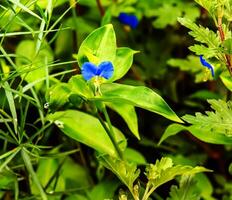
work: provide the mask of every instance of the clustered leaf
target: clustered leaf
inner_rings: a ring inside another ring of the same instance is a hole
[[[196,173],[204,172],[205,171],[210,171],[206,169],[207,168],[196,166],[198,167],[185,166],[179,165],[173,166],[172,158],[164,157],[160,159],[162,160],[157,160],[155,166],[154,164],[150,164],[146,169],[146,174],[150,184],[152,185],[153,190],[167,182],[175,178],[176,176],[181,175],[192,175]]]
[[[213,134],[223,134],[227,136],[232,136],[232,102],[230,101],[227,102],[222,100],[209,100],[207,101],[211,104],[211,108],[215,111],[207,111],[205,115],[201,113],[197,113],[194,115],[196,116],[186,115],[182,118],[193,126],[195,127],[201,129],[203,133],[206,132],[210,132]]]
[[[169,25],[175,25],[177,22],[177,18],[180,17],[187,17],[194,21],[196,18],[200,16],[200,14],[199,10],[195,5],[194,3],[190,3],[178,1],[168,0],[170,1],[161,2],[151,1],[150,6],[143,8],[144,12],[147,17],[157,17],[153,20],[152,25],[156,28],[164,28]]]
[[[124,160],[119,160],[115,158],[108,156],[102,156],[98,158],[105,167],[113,172],[128,188],[131,191],[133,191],[134,183],[139,176],[140,172],[135,163],[130,163]]]
[[[166,199],[168,200],[199,200],[200,198],[199,192],[197,191],[195,187],[196,187],[196,183],[192,178],[192,176],[182,176],[181,179],[179,186],[179,187],[173,185],[171,188],[170,195],[171,196]]]
[[[180,70],[189,72],[190,73],[194,75],[195,75],[195,83],[204,82],[206,78],[208,79],[212,79],[212,76],[210,76],[210,71],[203,67],[202,66],[200,62],[199,57],[191,55],[190,55],[185,59],[177,59],[171,58],[173,59],[168,60],[168,64],[172,67],[178,67]]]
[[[220,39],[218,35],[211,30],[208,29],[197,25],[189,19],[185,18],[179,18],[178,21],[184,26],[190,29],[191,30],[189,33],[195,40],[204,44],[199,45],[195,45],[190,47],[190,50],[194,52],[198,55],[202,55],[206,58],[210,58],[216,56],[220,49],[219,49],[221,42],[220,44]]]

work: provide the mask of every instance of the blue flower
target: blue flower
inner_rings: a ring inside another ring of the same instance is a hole
[[[87,81],[94,77],[102,77],[106,79],[108,79],[112,77],[114,70],[112,63],[108,61],[104,61],[106,62],[102,62],[97,66],[94,64],[90,62],[85,62],[82,66],[82,74],[85,80],[87,80]]]
[[[120,22],[123,24],[127,25],[134,29],[138,26],[139,22],[138,18],[134,15],[130,14],[132,15],[125,13],[120,13],[118,17]]]
[[[203,57],[204,56],[200,55],[200,61],[202,65],[206,67],[210,70],[213,77],[214,77],[215,73],[214,75],[214,70],[213,66],[206,61]]]

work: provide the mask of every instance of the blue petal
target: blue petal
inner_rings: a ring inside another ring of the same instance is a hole
[[[203,57],[204,56],[200,55],[200,61],[202,65],[206,67],[210,70],[213,77],[214,77],[214,70],[213,66],[206,61]]]
[[[84,78],[84,79],[88,81],[89,80],[93,77],[97,75],[97,73],[98,67],[92,63],[90,62],[85,62],[82,66],[82,75]]]
[[[134,29],[138,26],[139,22],[137,17],[134,15],[130,15],[126,13],[120,13],[119,17],[118,17],[120,22],[124,24],[128,25],[132,28]]]
[[[97,73],[96,75],[103,77],[106,79],[108,79],[112,77],[114,70],[112,63],[108,61],[104,61],[106,62],[102,62],[98,67]]]

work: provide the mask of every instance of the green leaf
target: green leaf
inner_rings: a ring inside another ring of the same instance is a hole
[[[89,146],[102,153],[104,153],[108,154],[112,156],[117,156],[117,153],[111,141],[98,119],[88,114],[75,110],[68,110],[64,111],[56,112],[47,116],[47,119],[55,123],[61,130],[64,133],[68,136],[76,140]],[[115,137],[117,142],[120,143],[121,148],[124,149],[125,147],[125,139],[123,135],[118,129],[114,128]]]
[[[114,181],[110,180],[111,181],[107,180],[109,181],[103,181],[96,185],[88,194],[88,197],[89,195],[90,199],[99,200],[109,199],[113,199],[115,191],[116,191],[119,185],[119,182]]]
[[[205,59],[206,58],[211,58],[215,56],[218,52],[218,49],[216,48],[208,47],[204,45],[195,44],[195,45],[189,47],[190,50],[198,55],[198,56],[203,55]]]
[[[80,96],[85,99],[87,99],[93,97],[93,92],[90,88],[86,81],[83,79],[82,75],[76,75],[71,77],[68,83],[73,94],[76,94]]]
[[[210,0],[195,0],[196,2],[204,8],[212,15],[216,14],[215,13],[215,12],[219,6],[219,2],[223,2],[224,1]]]
[[[68,84],[66,83],[60,83],[56,84],[49,89],[46,95],[48,103],[49,103],[49,109],[50,109],[54,110],[59,108],[64,105],[64,104],[68,102],[68,96],[70,95],[71,91]]]
[[[103,61],[112,61],[115,59],[116,51],[116,38],[114,30],[112,25],[108,24],[93,31],[82,43],[79,49],[77,57],[80,68],[82,66],[84,62],[89,61],[98,64]]]
[[[48,158],[50,159],[43,159],[43,158],[39,160],[39,161],[37,169],[36,174],[42,186],[45,187],[50,180],[52,178],[56,171],[59,167],[60,164],[58,159]],[[65,181],[61,175],[56,183],[55,178],[54,180],[47,189],[46,192],[57,191],[61,191],[65,189]],[[30,186],[33,195],[34,194],[39,194],[39,191],[34,182],[32,182]],[[55,184],[56,187],[54,187],[54,182]],[[58,175],[60,172],[57,173],[57,174]],[[53,151],[55,154],[54,150]]]
[[[140,171],[137,167],[135,163],[130,163],[126,161],[117,159],[109,156],[102,156],[100,157],[99,158],[100,162],[107,168],[113,172],[128,188],[131,191],[133,191],[133,188],[135,180],[137,179],[140,173]]]
[[[152,185],[152,189],[151,190],[153,191],[158,187],[180,175],[193,175],[197,173],[211,171],[207,169],[206,168],[197,166],[198,167],[185,166],[179,165],[173,166],[173,163],[171,158],[164,157],[160,159],[162,160],[157,160],[155,166],[154,164],[150,164],[146,169],[146,174],[150,184]]]
[[[136,112],[134,106],[129,105],[124,103],[120,103],[112,102],[110,103],[106,103],[107,106],[115,111],[124,119],[132,133],[133,133],[139,140],[140,138],[138,130],[138,121]]]
[[[230,39],[225,39],[227,40],[223,41],[223,46],[224,50],[223,48],[225,54],[232,54],[232,38],[228,38]]]
[[[194,99],[206,100],[209,99],[219,99],[223,97],[219,94],[215,92],[212,92],[208,90],[199,90],[189,96],[189,98]]]
[[[200,113],[196,113],[195,116],[187,115],[186,115],[182,118],[189,123],[194,127],[201,130],[201,132],[209,133],[214,134],[223,134],[227,136],[232,136],[232,101],[224,102],[226,101],[220,100],[209,100],[207,101],[211,104],[211,108],[215,111],[208,111],[207,110],[206,115],[204,115]]]
[[[17,180],[17,179],[16,175],[9,171],[3,170],[2,172],[1,170],[0,177],[0,190],[9,190],[14,188],[14,184]]]
[[[182,131],[187,129],[188,128],[184,126],[179,124],[172,124],[168,126],[165,131],[158,143],[159,146],[163,141],[167,139],[168,137],[173,136]]]
[[[200,198],[199,193],[196,189],[196,183],[197,182],[193,181],[192,176],[182,176],[181,179],[180,183],[179,188],[176,186],[172,186],[169,195],[171,196],[166,200],[199,200]]]
[[[114,68],[114,73],[112,79],[109,80],[113,81],[117,80],[121,78],[127,73],[131,66],[133,62],[133,55],[138,52],[126,47],[119,47],[121,48],[117,48],[116,52],[116,56],[113,62]]]
[[[211,75],[209,70],[203,66],[202,65],[198,56],[189,55],[186,59],[172,59],[168,60],[168,64],[172,67],[177,67],[181,69],[179,70],[186,71],[187,71],[192,74],[195,75],[195,81],[196,83],[200,82],[204,82],[207,79],[212,79]],[[209,73],[207,74],[207,71]]]
[[[79,187],[81,188],[86,187],[86,188],[90,187],[91,183],[91,178],[89,173],[87,169],[83,166],[79,164],[75,161],[69,157],[66,158],[61,170],[60,177],[61,178],[65,180],[65,185],[66,189],[71,189],[71,188],[75,189]]]
[[[165,3],[162,7],[158,8],[155,13],[156,17],[157,16],[159,17],[151,24],[156,28],[164,28],[168,25],[173,25],[177,22],[177,18],[181,16],[182,12],[177,6],[174,6],[170,4]]]
[[[207,132],[207,131],[201,129],[201,127],[191,126],[189,126],[189,127],[178,124],[170,124],[172,125],[168,126],[161,138],[159,142],[159,145],[165,140],[169,137],[177,134],[182,131],[188,131],[197,138],[205,142],[215,144],[232,144],[232,138],[230,137],[225,136],[224,134],[218,133]]]
[[[46,71],[48,66],[47,65],[53,61],[53,54],[51,48],[46,44],[42,45],[41,49],[37,55],[35,50],[36,48],[35,42],[31,40],[24,40],[18,44],[16,51],[16,60],[17,70],[19,70],[19,74],[22,70],[24,71],[28,70],[28,72],[23,74],[21,74],[21,77],[27,81],[29,83],[33,82],[37,79],[40,79],[45,77],[47,72]],[[43,82],[41,82],[36,84],[36,88],[40,90],[43,85]]]
[[[65,200],[90,200],[88,198],[83,195],[75,194],[73,195],[71,195],[65,198]]]
[[[214,49],[216,50],[220,45],[220,39],[218,35],[218,34],[215,33],[207,28],[201,27],[203,26],[198,26],[189,19],[185,18],[179,18],[178,21],[184,26],[190,29],[192,31],[188,33],[192,36],[193,36],[196,41],[206,44],[209,48]]]
[[[90,100],[97,101],[112,102],[121,103],[125,103],[138,107],[154,112],[176,122],[182,122],[182,121],[174,112],[163,99],[163,98],[156,93],[152,90],[146,87],[142,86],[132,86],[113,83],[109,83],[111,84],[102,84],[101,87],[102,96],[96,96],[95,98],[91,98]]]
[[[176,1],[169,1],[171,2],[166,2],[162,4],[163,5],[156,9],[155,9],[152,7],[148,8],[155,11],[152,12],[152,16],[156,16],[157,17],[152,23],[155,28],[164,28],[168,25],[175,25],[177,22],[177,18],[182,16],[192,19],[190,20],[195,20],[196,18],[200,16],[200,14],[199,9],[194,5],[196,4],[190,3],[184,2],[184,3]]]
[[[126,148],[125,152],[124,153],[124,157],[127,161],[132,162],[133,162],[139,165],[143,165],[147,163],[147,162],[144,156],[138,151],[134,149],[130,148]]]
[[[228,71],[225,72],[220,75],[220,77],[223,83],[226,87],[228,90],[232,91],[232,80],[231,76],[228,72]]]

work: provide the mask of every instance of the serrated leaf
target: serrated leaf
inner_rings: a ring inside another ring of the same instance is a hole
[[[153,191],[161,185],[173,179],[177,176],[182,175],[193,175],[197,173],[211,171],[207,169],[206,168],[197,166],[198,167],[185,166],[179,165],[173,166],[173,163],[171,158],[164,157],[159,160],[161,161],[157,160],[155,166],[154,164],[150,164],[146,169],[146,174],[150,184],[152,185],[152,189],[151,190]]]
[[[140,173],[140,171],[141,170],[137,169],[137,165],[134,163],[130,163],[124,160],[120,160],[113,158],[109,156],[103,156],[99,157],[100,162],[107,168],[113,172],[128,188],[131,191],[133,191],[133,188],[135,180],[137,179]]]
[[[204,8],[212,15],[214,15],[214,13],[219,5],[219,2],[221,1],[213,0],[195,0],[196,2]]]
[[[218,35],[212,31],[207,28],[202,27],[197,25],[189,19],[185,18],[178,18],[178,21],[184,26],[190,29],[191,30],[189,33],[190,35],[194,37],[195,40],[202,43],[207,44],[208,47],[213,48],[218,48],[220,45],[220,39]]]
[[[96,96],[95,98],[91,98],[90,100],[97,101],[122,103],[126,103],[131,105],[145,109],[163,116],[171,120],[178,122],[182,122],[172,109],[171,109],[161,96],[160,96],[152,90],[146,87],[142,86],[132,86],[120,84],[112,83],[102,84],[101,87],[101,91],[102,95],[100,96]]]
[[[168,200],[199,200],[200,198],[199,193],[196,188],[196,183],[197,182],[193,181],[192,176],[182,176],[181,179],[179,187],[175,186],[173,186],[172,185],[171,190],[169,194],[171,196],[166,199]]]
[[[168,25],[174,25],[176,22],[177,18],[181,16],[182,12],[179,7],[175,6],[171,5],[173,4],[168,4],[164,3],[162,7],[158,8],[154,14],[158,17],[155,21],[153,21],[152,25],[156,28],[163,28],[167,26]]]
[[[232,102],[230,101],[226,102],[222,100],[209,100],[207,101],[211,104],[211,108],[215,111],[206,111],[206,115],[205,115],[201,113],[196,113],[195,116],[187,115],[184,116],[183,119],[194,126],[194,127],[202,130],[202,132],[210,133],[215,134],[223,134],[227,136],[232,136]]]
[[[195,53],[199,56],[202,55],[206,58],[211,58],[215,56],[218,52],[218,50],[219,49],[215,48],[210,47],[212,48],[207,47],[204,45],[195,44],[195,45],[189,47],[190,50]]]
[[[47,116],[47,120],[51,121],[57,125],[63,133],[72,138],[91,147],[100,152],[108,154],[112,156],[117,156],[117,153],[109,137],[104,129],[98,119],[88,114],[75,110],[68,110],[56,112]],[[118,129],[114,128],[115,137],[117,142],[121,144],[118,145],[123,149],[125,149],[125,139],[122,133]]]
[[[151,16],[148,17],[154,16],[158,17],[152,23],[155,28],[164,28],[168,25],[175,25],[177,22],[177,18],[180,17],[184,17],[182,16],[192,19],[190,20],[195,20],[196,18],[200,16],[200,14],[199,10],[195,5],[194,3],[186,3],[188,2],[183,3],[179,1],[168,1],[170,2],[165,1],[165,3],[161,3],[163,4],[156,9],[155,10],[154,6],[148,7],[146,13]]]
[[[181,69],[183,71],[187,71],[192,74],[195,75],[195,81],[196,83],[201,82],[203,82],[208,79],[212,79],[212,77],[210,75],[210,71],[203,66],[202,65],[200,62],[200,61],[199,57],[191,55],[190,55],[185,59],[172,59],[168,60],[168,64],[173,67],[177,67]]]

